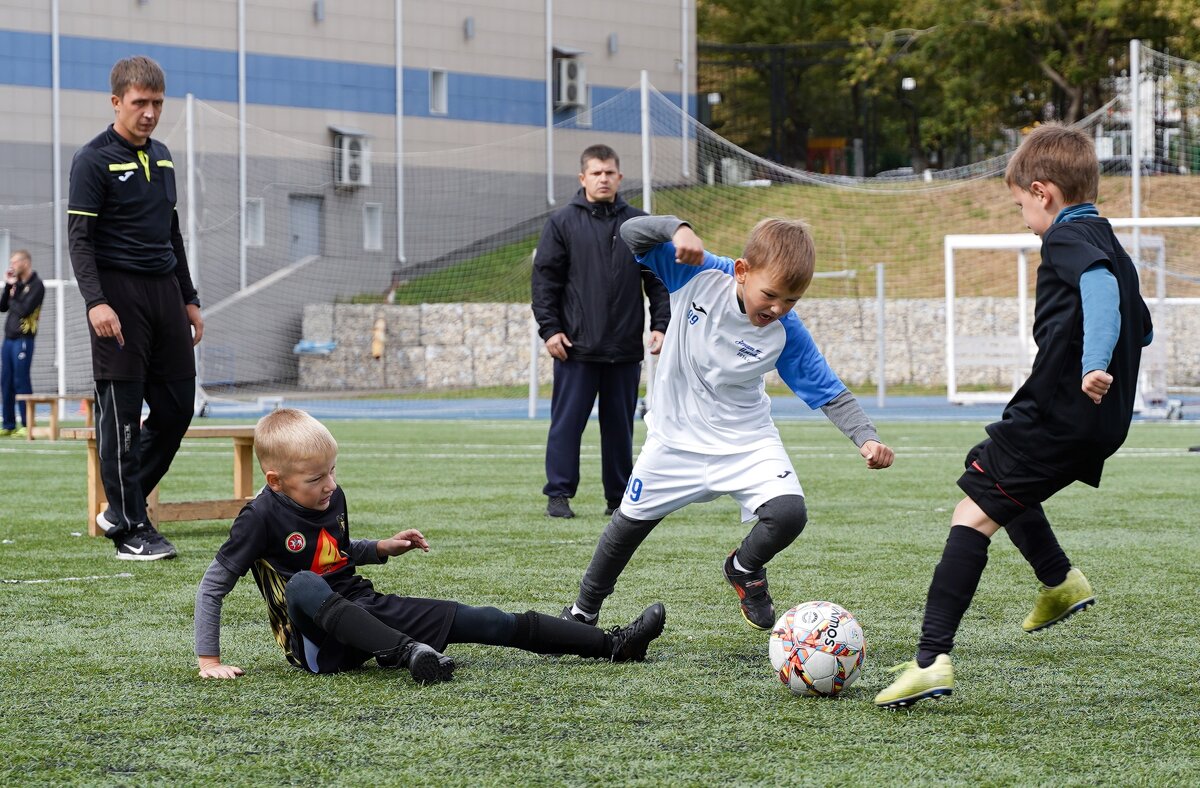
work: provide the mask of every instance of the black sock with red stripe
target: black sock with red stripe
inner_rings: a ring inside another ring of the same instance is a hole
[[[951,529],[940,561],[935,569],[928,595],[916,661],[921,668],[930,666],[939,654],[948,654],[953,647],[954,638],[962,618],[971,602],[987,562],[990,539],[979,531],[964,525],[955,525]]]

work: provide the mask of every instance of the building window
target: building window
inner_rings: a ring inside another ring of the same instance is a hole
[[[444,115],[448,113],[448,75],[445,70],[437,69],[430,69],[430,91],[429,110],[432,115]]]
[[[247,247],[263,247],[265,242],[265,214],[263,198],[247,198],[245,208],[245,241]]]
[[[369,251],[381,251],[383,247],[382,218],[382,205],[378,203],[366,203],[363,207],[363,249]]]

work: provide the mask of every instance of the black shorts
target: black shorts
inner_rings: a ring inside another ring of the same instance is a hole
[[[191,328],[177,279],[174,274],[145,276],[119,270],[99,269],[99,277],[105,298],[120,320],[124,346],[120,346],[114,338],[98,338],[88,320],[95,380],[173,381],[194,378],[196,374]]]
[[[383,594],[372,592],[353,599],[352,603],[366,610],[385,624],[439,651],[446,647],[458,602]],[[291,651],[311,673],[333,673],[358,668],[374,655],[342,643],[315,626],[303,626],[293,618],[290,629],[292,634]]]
[[[1037,465],[1006,450],[989,438],[972,448],[966,457],[964,474],[958,479],[958,486],[997,524],[1004,526],[1025,512],[1029,507],[1040,504],[1078,478],[1072,469],[1056,469]]]

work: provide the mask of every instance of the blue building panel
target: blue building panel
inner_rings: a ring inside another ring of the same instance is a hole
[[[246,53],[246,100],[253,104],[391,115],[395,113],[395,70],[392,66]],[[107,91],[110,70],[115,60],[135,54],[145,54],[157,60],[167,73],[167,96],[182,97],[190,92],[204,101],[237,102],[237,55],[234,51],[65,36],[60,39],[61,86],[69,90]],[[541,127],[545,121],[545,83],[539,80],[448,72],[448,113],[435,116],[429,111],[430,70],[405,67],[403,77],[405,117],[444,117],[452,120]],[[51,88],[51,39],[48,34],[0,30],[0,84],[42,88]],[[610,119],[590,128],[607,132],[638,133],[640,105],[637,94],[618,87],[592,86],[594,106],[615,98],[630,106],[604,116]],[[673,129],[665,117],[654,121],[654,133],[661,135],[679,135],[677,120]],[[555,111],[554,122],[574,126],[575,110]],[[689,112],[694,118],[695,96],[689,96]],[[667,97],[678,105],[678,93]]]

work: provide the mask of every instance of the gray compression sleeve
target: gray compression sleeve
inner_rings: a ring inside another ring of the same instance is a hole
[[[672,215],[642,216],[629,219],[621,225],[620,232],[623,239],[634,254],[640,255],[644,254],[657,245],[671,241],[675,232],[679,227],[688,223]]]
[[[377,540],[351,540],[351,557],[356,565],[377,564],[386,563],[388,557],[380,557],[376,548],[377,544]]]
[[[869,440],[879,441],[876,429],[853,395],[849,390],[844,390],[820,409],[828,419],[844,433],[859,448]]]
[[[220,624],[223,599],[235,585],[239,578],[214,559],[204,574],[197,591],[194,616],[195,638],[195,652],[197,656],[220,656]]]

